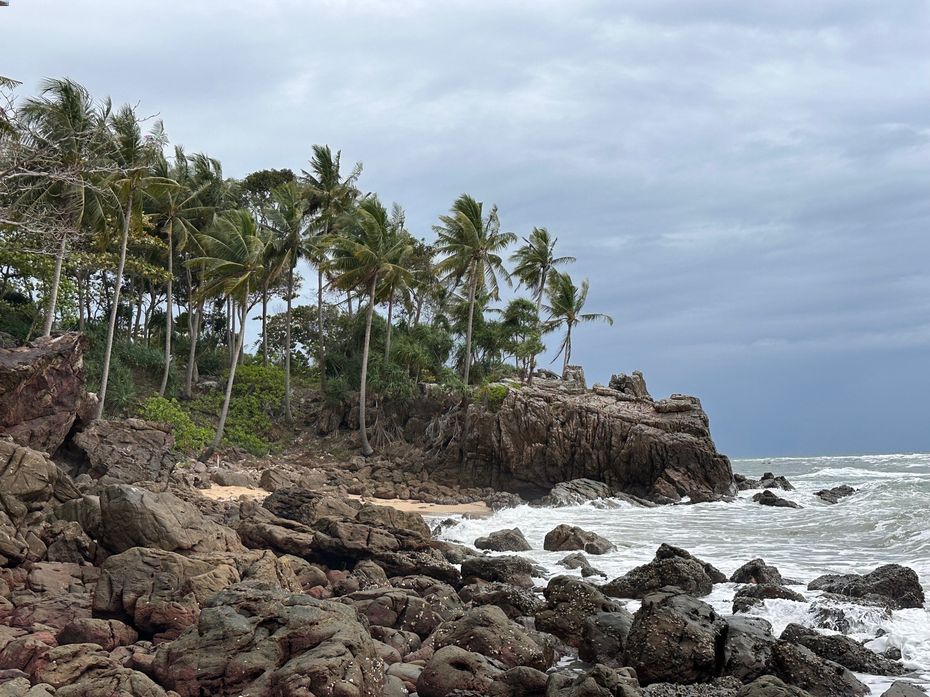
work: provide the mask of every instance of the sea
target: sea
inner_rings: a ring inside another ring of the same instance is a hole
[[[560,523],[576,525],[604,536],[616,545],[616,551],[600,556],[588,555],[590,563],[612,579],[652,559],[661,542],[676,545],[715,566],[728,575],[748,560],[760,557],[780,570],[783,577],[800,583],[788,586],[804,595],[807,602],[766,600],[764,606],[748,613],[769,620],[777,636],[790,622],[815,627],[819,607],[841,608],[847,622],[843,633],[880,652],[895,646],[901,651],[903,664],[913,672],[903,678],[893,678],[856,674],[878,696],[896,679],[903,679],[930,688],[930,609],[905,609],[888,614],[876,608],[818,600],[820,593],[805,588],[812,579],[827,573],[866,573],[887,562],[904,565],[916,570],[930,602],[930,454],[899,454],[891,455],[747,459],[733,460],[733,471],[758,479],[764,471],[787,477],[796,490],[774,492],[803,506],[799,509],[765,507],[750,500],[755,491],[741,491],[736,501],[642,508],[612,499],[564,508],[519,507],[503,510],[484,518],[466,518],[441,532],[442,539],[468,544],[497,529],[519,527],[534,550],[522,553],[553,574],[581,574],[556,565],[567,553],[543,551],[544,535]],[[730,614],[736,583],[718,584],[705,600],[720,614]],[[834,505],[822,502],[813,493],[842,484],[851,485],[860,491]],[[638,601],[630,601],[631,612],[638,608]],[[834,633],[820,626],[819,632]]]

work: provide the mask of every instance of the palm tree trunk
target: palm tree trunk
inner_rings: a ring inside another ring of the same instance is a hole
[[[192,306],[188,314],[188,326],[190,343],[183,395],[186,400],[192,398],[192,389],[196,364],[196,354],[201,322],[202,322],[203,305],[204,301],[200,300],[195,308]]]
[[[226,389],[223,406],[220,413],[220,417],[215,436],[212,442],[198,458],[202,462],[206,462],[220,444],[224,431],[230,403],[232,390],[238,361],[234,359],[231,364]],[[243,346],[244,332],[241,332],[237,340],[234,355],[238,355],[242,350]],[[241,324],[244,324],[246,319],[245,315],[247,311],[247,300],[244,299],[240,310]]]
[[[78,329],[81,333],[85,331],[84,283],[83,278],[79,275],[77,279],[78,308],[79,312],[78,323]]]
[[[469,290],[469,313],[466,338],[466,351],[465,358],[464,375],[463,379],[466,386],[469,384],[469,376],[471,364],[472,350],[471,348],[472,344],[473,322],[475,305],[475,300],[477,281],[476,270],[473,266]]]
[[[134,190],[130,189],[125,210],[120,250],[120,255],[111,305],[108,331],[104,356],[98,407],[96,416],[97,420],[103,417],[104,411],[114,337],[118,312],[121,288],[125,266],[128,243],[128,237],[132,211]]]
[[[134,318],[132,321],[132,325],[130,334],[130,338],[133,343],[140,337],[140,330],[143,326],[142,322],[144,298],[140,287],[135,309]],[[146,310],[146,319],[148,314]]]
[[[292,262],[288,267],[287,290],[286,323],[285,375],[284,380],[285,396],[284,394],[285,417],[288,423],[292,421],[290,384],[291,380],[292,326],[291,328],[292,301],[294,278],[294,263]]]
[[[168,381],[171,358],[171,344],[173,320],[173,241],[170,227],[167,232],[168,250],[168,276],[167,287],[165,337],[165,354],[164,358],[165,364],[161,383],[159,391],[159,396],[164,396]]]
[[[563,370],[562,376],[564,380],[564,378],[568,367],[570,362],[571,354],[571,324],[569,324],[567,330],[565,345],[564,355]]]
[[[417,296],[416,307],[414,321],[413,325],[415,327],[419,326],[422,308],[423,304],[423,300],[422,296]]]
[[[325,357],[326,349],[324,340],[323,293],[323,271],[321,267],[318,267],[318,370],[321,389],[325,386],[326,379],[325,362]]]
[[[351,291],[346,290],[347,302],[347,309],[349,318],[353,318],[353,313],[352,296]]]
[[[392,330],[392,315],[394,298],[391,296],[388,303],[387,324],[385,346],[385,361],[388,361],[390,357]]]
[[[268,294],[268,287],[266,282],[263,287],[262,294],[262,365],[267,367],[269,355],[269,350],[267,332],[267,316]]]
[[[49,303],[43,331],[43,336],[49,336],[53,326],[60,284],[61,273],[63,262],[67,249],[68,235],[64,231],[56,258],[51,287],[49,294]]]
[[[366,325],[360,383],[360,397],[359,410],[360,434],[363,456],[369,456],[374,452],[368,441],[366,420],[367,376],[371,329],[375,298],[377,275],[371,281],[369,292],[369,305],[367,310]]]

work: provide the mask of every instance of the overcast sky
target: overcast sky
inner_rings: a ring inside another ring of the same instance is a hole
[[[43,76],[70,76],[101,96],[141,103],[140,111],[161,116],[173,141],[220,158],[233,177],[266,167],[303,167],[313,143],[326,143],[365,165],[362,186],[406,207],[410,230],[421,237],[462,191],[500,207],[503,227],[522,235],[541,225],[558,235],[562,252],[579,257],[571,273],[591,280],[588,309],[613,314],[615,326],[588,325],[577,332],[574,358],[584,364],[590,381],[607,382],[611,373],[642,369],[655,397],[683,391],[702,397],[719,449],[734,455],[825,454],[930,450],[930,5],[922,0],[630,0],[422,1],[14,0],[0,11],[0,73],[24,82],[23,92],[34,92]]]

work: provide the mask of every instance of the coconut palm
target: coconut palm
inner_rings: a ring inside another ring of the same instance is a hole
[[[410,247],[407,267],[408,273],[403,276],[395,275],[384,283],[384,293],[388,304],[386,322],[386,330],[384,356],[386,361],[390,359],[393,324],[393,311],[395,303],[398,299],[403,299],[409,297],[409,288],[408,281],[412,281],[413,273],[409,261],[412,256],[414,248],[414,241],[405,228],[405,214],[403,209],[400,205],[395,203],[392,208],[390,224],[396,235],[405,237]]]
[[[356,163],[348,175],[344,177],[341,172],[341,150],[333,154],[329,146],[313,145],[309,171],[303,170],[302,182],[305,186],[305,194],[318,212],[312,232],[320,239],[308,241],[305,247],[308,260],[316,267],[318,278],[318,330],[320,339],[317,358],[321,384],[325,383],[325,351],[323,320],[323,301],[324,275],[331,238],[337,230],[340,220],[354,207],[359,195],[356,183],[362,171],[362,163]],[[351,313],[351,288],[347,288],[350,315]]]
[[[372,196],[363,200],[356,211],[343,217],[344,235],[334,240],[332,265],[335,275],[333,283],[340,289],[364,288],[368,302],[361,368],[359,414],[362,452],[366,457],[374,451],[368,441],[366,419],[366,401],[367,373],[373,312],[376,304],[383,297],[387,289],[409,280],[410,273],[406,266],[406,261],[412,251],[409,236],[402,234],[378,199]]]
[[[154,176],[150,168],[160,152],[165,140],[161,124],[157,123],[150,134],[143,136],[139,119],[131,106],[126,105],[109,118],[113,144],[112,158],[119,171],[111,183],[121,218],[122,228],[119,257],[110,309],[110,315],[103,362],[97,418],[102,418],[104,413],[111,358],[126,260],[129,232],[132,220],[141,210],[141,195],[150,187],[168,187],[176,185],[170,179]]]
[[[266,284],[281,271],[286,272],[285,369],[285,395],[284,400],[285,416],[288,421],[292,420],[290,392],[292,345],[292,302],[294,294],[294,274],[297,261],[306,254],[304,244],[307,233],[311,204],[305,196],[297,182],[292,180],[276,187],[271,194],[272,203],[264,211],[266,223],[273,237],[270,249],[274,252],[268,261],[274,272],[266,275]]]
[[[566,333],[557,356],[563,354],[563,376],[570,362],[572,349],[572,331],[578,324],[594,321],[605,321],[611,326],[614,320],[608,315],[599,313],[582,313],[589,290],[589,283],[587,279],[582,281],[580,289],[576,287],[568,272],[552,272],[549,277],[546,288],[547,303],[542,307],[550,315],[545,324],[546,331],[551,332],[565,326]]]
[[[203,254],[191,260],[190,264],[202,272],[203,282],[197,293],[204,299],[221,295],[232,301],[238,310],[240,330],[234,350],[234,356],[241,354],[245,333],[244,328],[248,310],[250,293],[262,286],[265,269],[267,244],[254,218],[246,209],[236,209],[217,216],[212,226],[196,238]],[[238,360],[231,360],[225,395],[214,440],[200,456],[201,461],[206,461],[219,445],[222,439],[229,408]]]
[[[509,283],[509,276],[503,266],[503,261],[499,253],[517,239],[515,234],[501,231],[497,209],[494,205],[486,217],[483,212],[483,204],[467,194],[463,194],[454,202],[449,215],[440,216],[440,224],[433,227],[438,236],[437,251],[445,257],[437,264],[437,269],[454,287],[463,281],[467,283],[469,312],[467,324],[463,381],[468,383],[472,357],[472,338],[476,295],[482,290],[495,300],[499,298],[497,276],[501,276]]]

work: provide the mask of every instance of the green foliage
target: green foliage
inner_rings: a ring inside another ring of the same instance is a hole
[[[167,399],[157,395],[153,395],[143,402],[139,414],[144,419],[165,423],[172,426],[176,444],[178,448],[189,453],[201,451],[210,440],[213,434],[209,428],[201,427],[195,424],[190,415],[175,399]]]
[[[501,406],[510,390],[509,386],[505,384],[495,382],[485,384],[478,388],[475,395],[477,401],[482,401],[491,411],[497,411]]]
[[[118,335],[114,341],[108,385],[106,411],[107,415],[121,415],[132,410],[132,406],[140,392],[145,393],[148,388],[159,381],[164,365],[164,355],[158,347],[146,345],[143,341],[135,342]],[[89,391],[96,391],[100,384],[106,335],[106,327],[102,324],[88,326],[89,347],[84,357]]]

